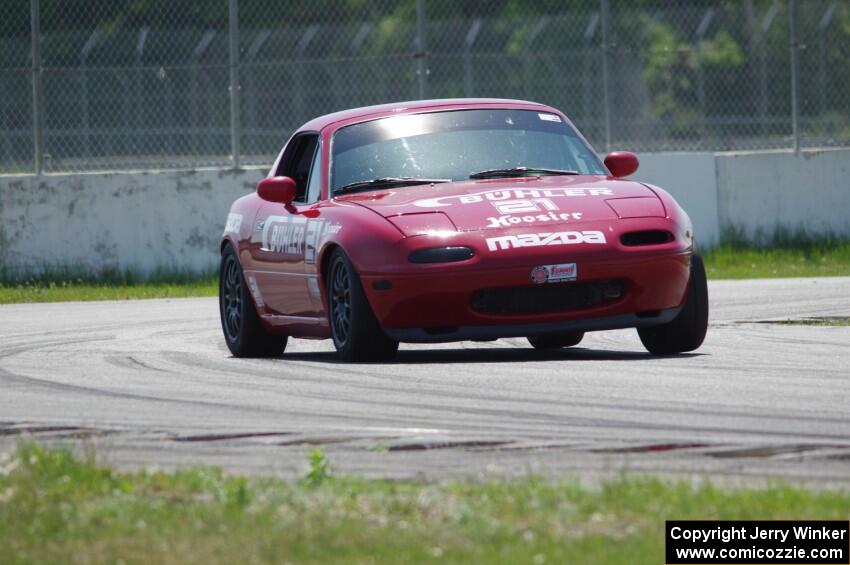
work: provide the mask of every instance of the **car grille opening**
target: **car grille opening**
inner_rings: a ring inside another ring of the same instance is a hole
[[[625,285],[622,279],[576,283],[568,283],[502,288],[484,289],[476,291],[471,298],[471,307],[480,313],[504,315],[535,314],[576,310],[594,307],[616,301],[624,295]]]
[[[643,230],[645,231],[630,232],[621,235],[620,242],[625,246],[647,246],[668,243],[674,240],[673,233],[663,230]]]

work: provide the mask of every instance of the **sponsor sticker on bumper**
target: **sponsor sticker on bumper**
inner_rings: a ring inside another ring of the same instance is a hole
[[[542,265],[534,267],[531,272],[531,279],[534,283],[539,284],[556,282],[575,281],[577,278],[577,267],[576,263],[563,263],[565,264]]]

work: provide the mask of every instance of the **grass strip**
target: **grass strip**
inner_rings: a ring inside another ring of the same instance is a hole
[[[155,272],[144,278],[130,271],[108,271],[95,276],[76,272],[70,269],[49,271],[22,279],[0,272],[0,304],[12,304],[16,303],[138,299],[213,296],[217,295],[217,280],[215,272],[201,274],[166,270]]]
[[[734,279],[803,277],[850,276],[850,242],[844,241],[831,242],[823,241],[768,248],[726,243],[707,250],[703,255],[709,279]]]
[[[849,519],[850,494],[774,484],[766,488],[722,488],[706,483],[670,482],[652,478],[620,478],[589,489],[569,480],[547,481],[532,477],[487,482],[457,481],[430,484],[333,477],[323,453],[315,451],[305,478],[296,482],[226,475],[213,468],[195,468],[172,472],[120,472],[60,449],[47,449],[36,444],[23,444],[0,460],[0,553],[6,563],[43,562],[207,563],[289,562],[308,563],[652,563],[663,563],[663,531],[665,519]]]
[[[217,296],[217,286],[215,281],[206,278],[178,284],[172,283],[146,282],[128,285],[99,284],[92,282],[61,281],[44,284],[22,284],[0,285],[0,304],[30,303],[39,302],[91,301],[100,300],[123,300]]]

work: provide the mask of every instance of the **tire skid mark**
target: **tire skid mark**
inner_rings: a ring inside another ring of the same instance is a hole
[[[272,414],[284,414],[288,416],[314,417],[318,414],[314,411],[300,411],[289,408],[283,409],[265,407],[257,405],[243,405],[218,402],[162,397],[133,393],[106,390],[97,388],[58,382],[10,372],[0,366],[0,378],[8,381],[34,385],[46,388],[88,395],[179,404],[185,404],[209,407],[217,407],[239,411],[262,412]],[[28,347],[20,347],[0,353],[0,359],[8,356],[42,348],[43,347],[104,340],[109,338],[94,338],[45,342]],[[322,412],[321,417],[355,421],[361,421],[365,419],[372,421],[378,420],[390,423],[395,423],[406,419],[397,417],[384,417],[373,414],[359,416],[346,413],[340,413]],[[418,419],[410,418],[409,422],[419,422]]]
[[[313,365],[307,362],[290,363],[284,359],[278,367],[285,369],[276,371],[268,370],[258,371],[259,367],[253,366],[244,368],[236,374],[270,379],[279,384],[283,381],[299,382],[315,384],[316,378],[298,376],[288,372],[289,365],[294,365],[323,373],[322,384],[339,385],[367,391],[394,393],[403,393],[407,390],[401,386],[405,381],[392,374],[376,380],[398,383],[399,386],[391,387],[354,382],[349,380],[334,378],[330,375],[342,373],[360,377],[376,378],[374,374],[367,371],[338,370],[335,365],[331,368]],[[419,392],[418,396],[428,395],[443,398],[481,402],[494,402],[524,405],[594,409],[622,411],[625,406],[613,404],[582,401],[564,401],[551,400],[550,396],[541,394],[533,398],[527,396],[520,400],[509,396],[490,395],[480,392],[473,395],[463,395],[452,389],[457,385],[453,381],[417,380],[417,384],[428,384],[444,390],[431,389]],[[627,406],[626,410],[640,413],[680,415],[699,414],[703,415],[753,419],[763,419],[765,415],[755,414],[751,411],[737,410],[737,411],[697,408],[703,404],[694,403],[685,405],[680,408],[667,405]],[[193,355],[193,359],[182,359],[188,355],[181,352],[165,352],[164,356],[182,365],[194,367],[202,366],[207,369],[230,374],[235,374],[199,355]],[[803,422],[824,422],[850,425],[850,418],[811,416],[801,414],[794,416],[786,415],[782,419]],[[352,400],[334,396],[314,395],[304,395],[300,393],[296,396],[321,400],[347,401]],[[461,388],[481,391],[480,387],[466,386]],[[383,404],[396,404],[392,400]],[[629,399],[622,399],[625,403]]]
[[[711,447],[712,444],[696,442],[680,442],[678,443],[663,443],[659,444],[655,443],[648,444],[642,443],[637,445],[622,447],[613,447],[594,449],[588,451],[595,453],[654,453],[667,452],[677,450],[686,450],[701,449]]]
[[[276,443],[277,446],[311,446],[350,443],[367,440],[373,441],[377,440],[398,439],[400,436],[372,436],[340,435],[338,436],[310,437],[303,437]]]
[[[98,336],[86,338],[77,338],[60,340],[54,339],[34,342],[29,342],[25,345],[19,344],[14,344],[10,347],[0,347],[0,359],[48,347],[59,347],[67,345],[72,345],[97,341],[106,341],[115,339],[114,335],[108,336]]]
[[[455,441],[447,440],[448,441],[418,442],[404,443],[391,445],[387,447],[387,451],[391,452],[412,451],[425,451],[441,449],[473,449],[477,450],[488,449],[492,449],[511,444],[511,441],[488,440],[459,440]]]
[[[268,432],[252,432],[230,433],[222,433],[204,434],[172,437],[171,440],[178,442],[209,442],[244,439],[283,436],[291,435],[295,432],[285,431],[272,431]]]
[[[121,368],[144,371],[147,370],[170,374],[176,374],[171,371],[159,368],[141,361],[132,355],[106,355],[102,357],[104,361],[110,364]]]
[[[725,450],[709,452],[705,454],[715,458],[726,459],[749,458],[773,458],[778,456],[799,454],[800,455],[806,454],[823,450],[846,449],[850,449],[850,444],[784,444],[780,445],[770,445],[739,447]]]
[[[670,430],[671,426],[664,424],[652,424],[594,418],[571,417],[566,423],[563,417],[557,415],[545,416],[538,414],[536,418],[529,418],[527,412],[511,412],[502,410],[467,408],[453,408],[440,405],[421,403],[405,403],[354,399],[349,402],[385,406],[389,404],[396,407],[454,413],[461,415],[473,413],[483,416],[490,416],[500,419],[507,417],[527,423],[547,424],[552,421],[577,427],[587,427],[613,429],[621,429],[625,426],[630,429],[655,430]],[[217,406],[234,409],[258,410],[259,406],[244,406],[215,402],[167,398],[145,395],[107,391],[99,389],[16,375],[0,369],[0,376],[11,376],[25,379],[45,386],[91,394],[163,402],[170,402],[208,406]],[[30,348],[16,348],[15,353],[31,349],[36,349],[52,345],[64,345],[82,342],[103,340],[103,337],[94,338],[44,342],[37,344]],[[733,431],[743,432],[739,429],[682,427],[676,426],[675,431],[686,431],[726,433]],[[846,436],[825,435],[796,432],[796,436],[820,438],[846,439]],[[744,433],[759,435],[788,435],[784,432],[776,432],[760,430],[749,430]],[[327,400],[328,396],[312,394],[300,396],[317,400]],[[362,419],[363,417],[349,416],[345,414],[346,419]],[[386,419],[388,421],[397,421],[397,415]],[[265,411],[279,414],[279,410],[267,409]],[[348,400],[331,397],[336,401],[345,402]],[[287,414],[292,414],[293,410],[287,410]],[[315,415],[311,411],[303,414]],[[332,417],[341,418],[340,413]],[[374,413],[368,419],[374,419]]]
[[[729,417],[761,420],[766,416],[749,412],[726,412],[718,414],[718,411],[704,410],[659,408],[650,406],[630,406],[585,402],[569,402],[520,400],[507,397],[480,395],[465,397],[449,391],[428,391],[420,393],[418,397],[431,396],[439,398],[510,404],[519,404],[522,408],[526,407],[542,420],[528,419],[529,410],[503,410],[499,409],[485,410],[470,408],[460,408],[456,410],[444,404],[414,403],[401,403],[394,399],[383,401],[356,398],[350,399],[319,394],[295,393],[293,396],[315,400],[328,400],[340,402],[366,403],[378,406],[387,405],[417,409],[463,413],[471,412],[496,416],[504,414],[525,421],[548,421],[555,420],[572,424],[574,419],[565,420],[561,415],[540,415],[537,406],[546,405],[558,408],[588,408],[608,410],[618,412],[636,412],[657,413],[662,412],[674,415],[700,413],[708,415],[719,415]],[[783,420],[792,420],[806,422],[826,422],[850,425],[850,418],[798,417],[786,416]],[[392,392],[401,392],[397,389],[388,389],[381,387],[355,386],[359,388]],[[642,427],[641,423],[626,422],[630,428],[635,426]],[[665,423],[659,429],[671,429]],[[352,386],[347,381],[345,385]]]
[[[225,403],[153,396],[136,393],[120,392],[50,380],[11,372],[0,366],[0,379],[12,382],[35,385],[44,388],[88,395],[170,403],[217,407],[240,410],[240,409],[268,411],[277,414],[282,411],[265,409],[259,406],[241,406]],[[22,347],[0,350],[0,359],[14,355],[49,347],[114,339],[114,337],[97,337],[71,340],[51,341],[33,344],[29,347]],[[285,410],[287,414],[297,413],[297,411]],[[311,412],[303,412],[302,415],[311,415]]]
[[[295,393],[287,392],[287,396],[294,398],[302,398],[321,401],[330,401],[356,405],[368,404],[379,407],[391,406],[395,408],[406,408],[414,410],[423,410],[454,413],[461,415],[473,413],[501,418],[505,417],[506,411],[501,410],[464,407],[453,408],[444,404],[400,402],[396,399],[380,400],[373,400],[366,398],[345,398],[323,394],[301,392]],[[560,416],[549,416],[534,414],[534,418],[527,418],[532,412],[514,412],[510,416],[515,420],[519,415],[523,421],[532,421],[543,424],[553,420],[564,421]],[[334,379],[330,383],[359,388],[364,388],[368,390],[377,390],[396,393],[404,391],[397,388],[373,387],[365,387],[361,385],[357,385],[349,381]],[[314,382],[314,379],[296,377],[288,380]],[[253,376],[263,376],[280,380],[280,376],[264,374],[258,375]],[[523,402],[509,399],[500,399],[501,402]],[[479,397],[470,397],[471,400],[479,400]],[[450,395],[446,395],[457,399],[457,395]]]
[[[563,425],[596,429],[633,430],[651,430],[684,432],[729,434],[730,432],[771,437],[777,436],[788,437],[788,433],[784,431],[745,429],[738,427],[702,427],[678,425],[674,426],[664,423],[648,423],[623,420],[573,416],[566,418],[559,414],[546,415],[537,413],[521,412],[465,406],[453,407],[442,404],[401,402],[397,400],[385,401],[377,401],[364,398],[346,399],[332,397],[333,401],[360,405],[365,404],[381,407],[391,405],[396,408],[408,409],[408,411],[425,410],[433,412],[455,414],[461,416],[472,414],[492,417],[501,423],[507,419],[514,428],[518,422],[544,425],[551,429],[548,425],[553,422]],[[829,440],[847,440],[847,435],[823,434],[804,432],[795,432],[793,436]],[[298,393],[298,397],[324,401],[329,399],[325,395]],[[370,411],[368,418],[373,419],[375,412]]]
[[[121,323],[112,323],[90,326],[86,326],[85,333],[119,331],[131,328],[147,327],[154,323],[158,325],[175,325],[179,324],[188,326],[190,329],[194,325],[183,320],[167,320],[165,321],[145,321],[135,322],[129,321]],[[26,343],[32,343],[29,338],[45,336],[79,335],[80,331],[77,327],[64,329],[43,331],[21,333],[17,333],[1,336],[4,340],[17,339],[24,341]]]
[[[51,437],[66,439],[84,439],[99,436],[111,435],[117,432],[114,430],[95,428],[86,426],[65,425],[32,424],[26,423],[5,423],[0,425],[0,436],[16,436],[37,435],[41,436],[48,435]]]
[[[405,381],[392,375],[378,379],[371,373],[355,371],[343,371],[322,367],[318,367],[306,363],[297,365],[323,374],[321,385],[336,385],[369,392],[404,393],[405,389],[401,386]],[[258,371],[259,367],[255,365],[244,367],[237,373],[224,369],[219,365],[211,362],[200,356],[196,359],[190,360],[182,358],[187,355],[180,352],[167,352],[166,357],[182,365],[194,367],[202,366],[206,369],[229,375],[236,375],[240,377],[248,376],[270,380],[278,385],[289,382],[316,384],[316,377],[301,377],[299,372],[294,374],[289,372],[288,363],[279,367],[285,367],[285,371]],[[323,375],[333,375],[338,373],[349,374],[358,377],[364,377],[375,378],[380,381],[394,382],[398,386],[390,387],[337,378]],[[297,393],[286,391],[287,395],[322,400],[330,400],[342,402],[359,402],[359,400],[326,395]],[[430,394],[434,396],[458,399],[480,400],[482,396],[461,396],[457,392],[449,391],[430,390],[421,394]],[[444,388],[453,384],[440,381],[432,381],[425,383]],[[493,400],[506,402],[515,400],[509,397],[493,397]],[[382,403],[394,405],[394,400]],[[416,381],[421,384],[426,381]]]
[[[290,408],[272,408],[259,405],[244,405],[218,402],[153,396],[134,393],[120,392],[63,383],[12,373],[0,367],[0,378],[15,382],[24,383],[50,389],[86,395],[164,403],[180,405],[191,405],[254,413],[262,413],[280,416],[299,417],[307,419],[318,416],[315,411],[303,410],[297,410]],[[400,418],[396,417],[391,418],[372,414],[360,416],[344,413],[322,412],[321,417],[359,422],[367,419],[371,422],[376,420],[396,424]],[[410,419],[411,422],[418,422],[418,419]]]

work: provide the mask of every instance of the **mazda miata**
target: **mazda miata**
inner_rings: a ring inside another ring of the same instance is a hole
[[[689,217],[667,192],[658,187],[627,178],[638,169],[638,158],[630,152],[614,152],[601,159],[564,113],[546,105],[514,100],[458,99],[389,104],[339,112],[311,120],[291,136],[256,191],[233,202],[221,240],[220,315],[226,344],[234,356],[281,356],[289,338],[331,339],[340,358],[351,361],[387,360],[396,354],[400,342],[443,342],[525,337],[533,348],[548,349],[577,346],[586,332],[633,327],[651,354],[673,354],[697,349],[705,338],[708,316],[706,276]]]

